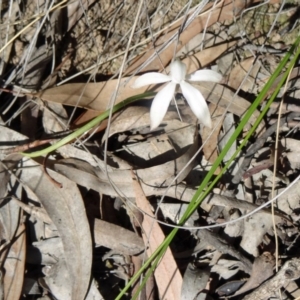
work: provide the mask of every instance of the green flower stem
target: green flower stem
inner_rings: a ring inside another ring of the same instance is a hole
[[[31,158],[46,155],[51,152],[61,147],[87,132],[91,129],[96,126],[102,121],[109,117],[110,109],[108,109],[100,115],[96,117],[89,122],[83,126],[79,128],[69,135],[62,139],[56,143],[44,149],[37,151],[29,153],[21,152],[21,154],[25,156]],[[142,94],[141,94],[130,97],[121,102],[117,104],[112,108],[112,112],[114,113],[118,111],[128,105],[134,102],[142,99],[147,97],[151,97],[157,94],[153,92],[147,92]]]

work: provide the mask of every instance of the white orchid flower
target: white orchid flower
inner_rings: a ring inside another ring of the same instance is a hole
[[[186,81],[201,81],[220,82],[222,78],[222,75],[212,70],[199,70],[186,76],[186,65],[178,60],[176,60],[170,64],[170,75],[167,75],[155,72],[149,72],[137,78],[132,87],[137,88],[147,85],[169,82],[162,90],[160,90],[154,98],[150,110],[151,130],[157,128],[162,121],[167,111],[169,105],[172,99],[178,84],[180,85],[181,90],[191,109],[197,118],[207,127],[211,127],[211,116],[206,102],[200,91]]]

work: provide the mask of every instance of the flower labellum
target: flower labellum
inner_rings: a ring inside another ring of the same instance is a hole
[[[197,118],[207,127],[211,127],[211,119],[209,110],[206,102],[200,91],[186,81],[207,81],[219,83],[222,79],[222,75],[212,70],[200,70],[188,75],[186,73],[186,65],[178,60],[176,60],[170,64],[170,74],[167,75],[156,72],[149,72],[137,78],[132,87],[137,88],[147,85],[162,83],[167,83],[166,86],[161,89],[154,98],[150,110],[151,130],[157,128],[162,121],[175,92],[177,84],[179,84],[183,95],[187,101],[191,109]]]

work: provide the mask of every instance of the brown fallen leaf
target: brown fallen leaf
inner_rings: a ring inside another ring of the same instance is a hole
[[[186,64],[188,72],[189,73],[191,73],[204,67],[210,64],[218,58],[230,48],[236,44],[238,42],[235,40],[233,41],[220,43],[208,48],[198,52],[192,56],[188,56],[181,61]]]
[[[154,273],[159,292],[159,299],[180,299],[181,290],[182,282],[182,278],[175,261],[170,248],[167,248],[165,254],[162,258]],[[144,219],[142,223],[143,235],[144,242],[147,244],[149,243],[149,247],[147,251],[148,256],[150,256],[160,244],[164,241],[165,237],[161,229],[157,223],[151,218],[144,214]],[[151,207],[136,177],[133,175],[132,179],[132,183],[135,194],[136,202],[137,206],[149,215],[154,216],[152,212]]]
[[[251,92],[255,83],[255,79],[257,76],[258,71],[260,67],[260,64],[255,57],[251,57],[246,59],[239,64],[234,67],[230,73],[228,81],[228,85],[234,89],[237,90],[241,85],[241,89],[247,92],[249,91]],[[244,82],[243,81],[247,74],[250,69],[251,69],[250,73],[249,74]]]
[[[66,105],[82,107],[88,109],[99,111],[103,111],[107,110],[112,94],[113,95],[117,82],[117,79],[96,83],[77,83],[67,84],[42,91],[36,94],[36,96],[41,98],[42,100],[47,101],[59,103]],[[137,77],[132,77],[128,82],[128,78],[123,78],[121,81],[121,87],[117,96],[115,103],[118,103],[127,98],[137,94],[143,93],[148,89],[144,87],[137,89],[130,88]]]

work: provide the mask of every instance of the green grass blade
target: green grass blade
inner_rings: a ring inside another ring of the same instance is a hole
[[[280,75],[293,54],[293,53],[300,43],[300,35],[291,48],[284,57],[258,96],[245,114],[240,123],[211,168],[197,190],[190,203],[190,204],[179,222],[180,225],[184,225],[193,212],[197,209],[205,197],[211,190],[215,184],[226,170],[242,148],[244,147],[250,137],[256,129],[259,124],[271,105],[285,81],[291,69],[292,69],[296,62],[300,53],[300,47],[297,51],[294,57],[290,63],[281,80],[279,85],[278,85],[261,113],[239,148],[235,152],[231,159],[227,163],[220,173],[210,185],[206,188],[214,174],[215,171],[222,162],[226,154],[238,137],[249,120],[253,113],[264,99],[277,78]],[[140,270],[136,273],[117,297],[116,300],[119,300],[139,277],[151,264],[154,259],[157,263],[164,254],[167,248],[175,236],[179,228],[174,228],[164,241],[148,259]],[[145,279],[140,288],[142,289],[145,283]]]

